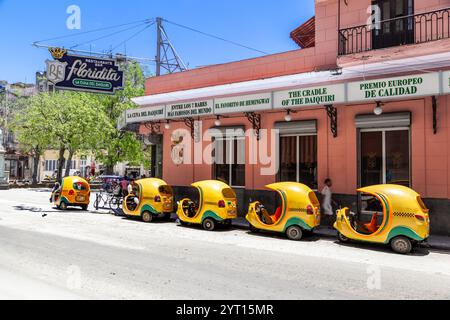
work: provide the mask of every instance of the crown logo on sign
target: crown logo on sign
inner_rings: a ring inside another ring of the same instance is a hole
[[[49,48],[49,52],[50,52],[53,58],[58,60],[62,58],[66,55],[67,51],[67,50],[60,48]]]

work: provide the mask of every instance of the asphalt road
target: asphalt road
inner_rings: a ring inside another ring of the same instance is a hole
[[[0,299],[227,299],[258,299],[269,300],[298,299],[450,299],[450,252],[439,252],[420,249],[410,256],[400,256],[383,247],[363,245],[342,246],[331,239],[322,239],[312,236],[301,242],[292,242],[273,235],[254,235],[242,230],[225,230],[209,233],[197,228],[187,228],[164,222],[148,224],[104,214],[75,211],[61,212],[53,210],[48,203],[49,193],[44,191],[18,190],[12,191],[0,191]]]

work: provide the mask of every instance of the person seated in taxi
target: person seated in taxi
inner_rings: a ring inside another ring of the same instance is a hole
[[[282,208],[278,207],[274,215],[270,215],[269,213],[263,204],[259,204],[256,209],[258,215],[261,221],[262,222],[267,225],[272,225],[278,222],[278,221],[281,217],[282,212]]]
[[[135,208],[138,208],[140,204],[140,201],[138,196],[139,192],[139,189],[135,181],[133,180],[131,184],[128,185],[128,193],[129,197],[128,199],[132,202],[128,204],[132,212],[133,211],[137,209]]]

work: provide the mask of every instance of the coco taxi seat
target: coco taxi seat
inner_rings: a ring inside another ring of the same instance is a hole
[[[377,223],[378,214],[376,213],[374,213],[372,217],[372,219],[370,223],[366,224],[364,224],[364,228],[371,234],[373,234],[378,230]]]
[[[282,208],[280,207],[278,207],[275,213],[274,218],[274,223],[276,223],[280,220],[282,213]]]

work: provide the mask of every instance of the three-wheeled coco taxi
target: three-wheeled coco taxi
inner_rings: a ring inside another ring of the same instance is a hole
[[[147,223],[153,222],[154,218],[164,218],[169,220],[173,211],[173,189],[167,183],[162,180],[153,178],[137,180],[134,184],[132,193],[125,197],[123,205],[123,210],[126,217],[136,217],[140,218]]]
[[[186,225],[193,224],[202,225],[205,230],[210,231],[215,230],[218,224],[231,225],[233,219],[237,219],[237,203],[236,194],[229,185],[219,181],[212,180],[195,183],[191,185],[198,191],[198,202],[187,198],[182,200],[178,204],[178,209],[177,213],[181,224]]]
[[[251,232],[267,231],[277,233],[284,233],[291,240],[298,241],[302,239],[305,231],[310,232],[320,225],[320,204],[315,193],[310,188],[303,184],[288,182],[267,185],[266,188],[278,192],[280,205],[274,214],[270,214],[261,202],[255,202],[250,205],[249,212],[246,218],[250,225]]]
[[[401,254],[409,254],[415,245],[426,241],[430,233],[430,224],[429,211],[423,202],[420,195],[409,188],[397,185],[378,185],[360,189],[357,191],[361,194],[362,204],[360,214],[352,214],[348,208],[338,211],[337,216],[337,220],[334,226],[339,232],[339,240],[344,243],[352,240],[390,245],[394,252]],[[361,221],[360,217],[364,211],[372,215],[371,221],[365,223]]]
[[[52,201],[57,208],[61,210],[66,210],[70,207],[80,207],[86,211],[90,203],[90,187],[89,183],[85,180],[79,177],[65,177],[62,182],[61,188],[52,194]]]

